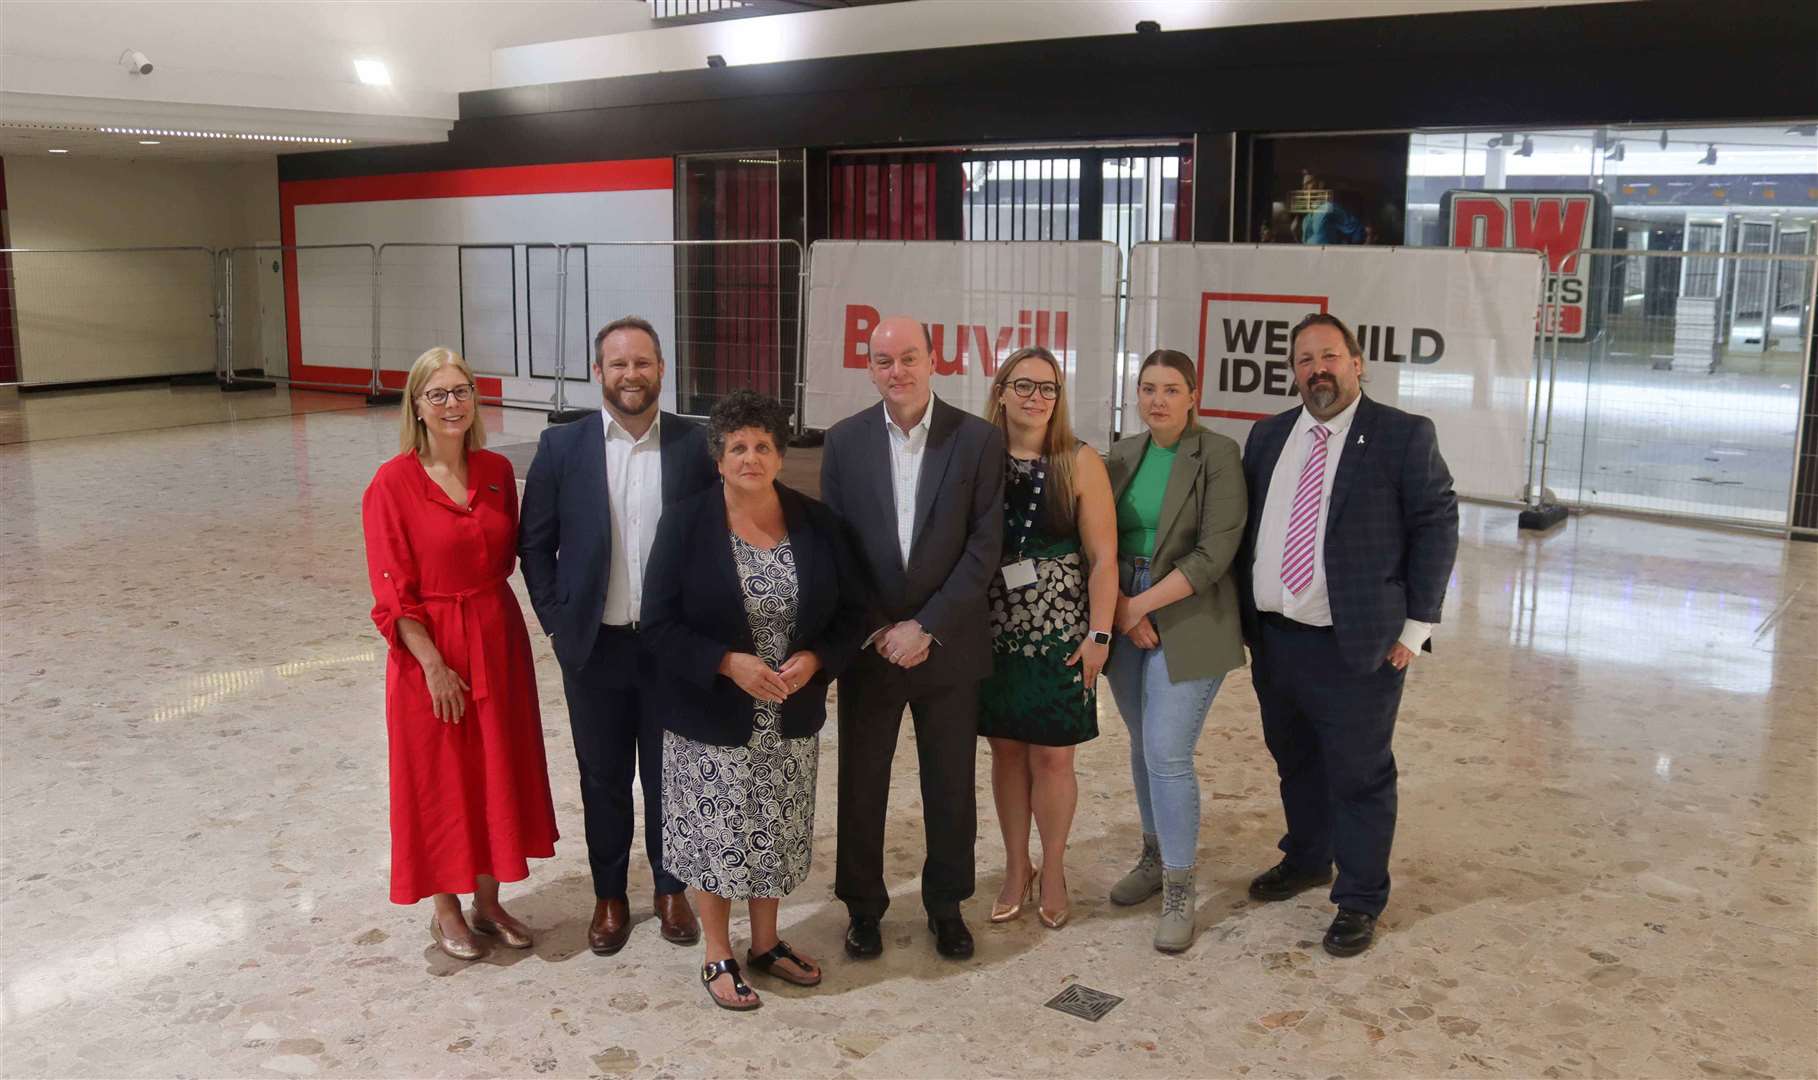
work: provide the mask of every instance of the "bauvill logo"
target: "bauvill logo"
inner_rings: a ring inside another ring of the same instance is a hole
[[[1200,368],[1203,382],[1209,389],[1226,394],[1260,394],[1282,397],[1297,397],[1289,348],[1290,331],[1305,314],[1328,311],[1328,297],[1241,293],[1202,292]],[[1352,326],[1367,363],[1435,364],[1443,357],[1446,346],[1443,334],[1435,328],[1364,323]],[[1202,414],[1260,416],[1206,407]]]
[[[924,324],[929,336],[935,375],[968,374],[975,364],[985,377],[995,376],[999,364],[1016,349],[1032,345],[1043,346],[1060,355],[1068,348],[1069,312],[1025,309],[1018,312],[1015,324],[992,327],[975,324]],[[860,304],[849,304],[845,306],[842,358],[844,368],[863,369],[869,367],[869,336],[881,317],[878,308]]]

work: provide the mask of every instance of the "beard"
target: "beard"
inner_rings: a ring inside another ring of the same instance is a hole
[[[1339,391],[1335,380],[1330,378],[1321,378],[1310,383],[1305,396],[1307,401],[1319,411],[1327,410],[1339,399]]]
[[[643,403],[641,408],[634,408],[629,405],[619,389],[602,390],[603,398],[618,411],[629,416],[637,416],[656,408],[660,401],[660,384],[654,384],[643,388],[632,388],[641,390],[643,394]]]

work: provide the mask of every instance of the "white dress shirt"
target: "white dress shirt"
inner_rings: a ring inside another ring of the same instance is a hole
[[[904,566],[908,563],[913,541],[917,491],[929,433],[934,401],[933,395],[918,422],[908,430],[901,429],[891,417],[886,406],[884,417],[889,440],[892,479],[899,546]]]
[[[1308,585],[1298,596],[1288,591],[1282,581],[1282,558],[1300,475],[1313,446],[1312,428],[1321,423],[1304,407],[1282,450],[1270,479],[1257,535],[1252,577],[1255,603],[1259,611],[1273,611],[1306,625],[1329,626],[1333,624],[1324,559],[1324,550],[1333,484],[1358,407],[1361,395],[1337,415],[1323,423],[1328,430],[1324,479],[1313,548],[1313,577]],[[1398,641],[1416,655],[1431,633],[1431,624],[1407,618]]]
[[[602,622],[616,626],[635,623],[640,619],[643,579],[662,511],[662,480],[660,446],[660,412],[643,436],[635,438],[604,408],[606,482],[610,524],[610,554]]]

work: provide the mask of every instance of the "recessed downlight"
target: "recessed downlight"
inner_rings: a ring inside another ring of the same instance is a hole
[[[357,76],[364,85],[385,86],[390,85],[391,79],[388,68],[383,61],[370,58],[361,58],[353,61]]]

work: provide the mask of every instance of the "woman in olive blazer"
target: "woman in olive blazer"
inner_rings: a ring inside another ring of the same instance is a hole
[[[1107,459],[1118,515],[1120,582],[1116,635],[1105,671],[1130,735],[1132,775],[1145,844],[1135,868],[1113,887],[1111,900],[1128,906],[1164,893],[1153,945],[1164,952],[1184,951],[1193,941],[1194,881],[1200,802],[1193,754],[1208,709],[1226,673],[1244,663],[1237,592],[1231,569],[1244,529],[1248,506],[1237,442],[1197,425],[1197,368],[1186,355],[1172,350],[1156,350],[1139,369],[1137,403],[1148,432],[1115,443]]]

